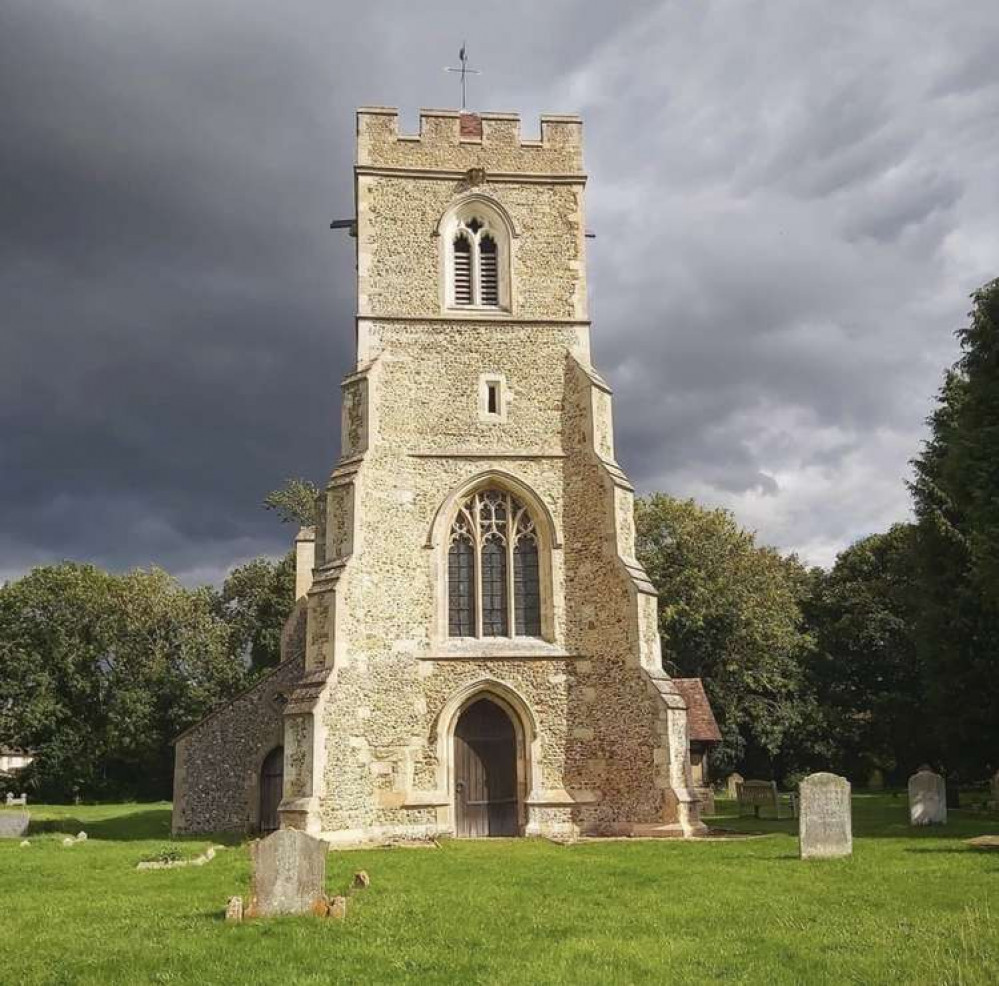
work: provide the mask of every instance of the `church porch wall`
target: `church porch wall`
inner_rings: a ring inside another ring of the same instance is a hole
[[[294,688],[305,669],[300,640],[296,656],[290,657],[255,687],[219,710],[179,738],[175,748],[176,763],[172,828],[175,834],[210,832],[244,832],[253,830],[258,822],[259,773],[264,758],[270,750],[283,744],[283,700]]]

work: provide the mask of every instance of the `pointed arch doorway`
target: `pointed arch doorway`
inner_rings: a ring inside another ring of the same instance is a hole
[[[517,749],[516,729],[508,714],[500,705],[484,697],[472,703],[461,713],[454,731],[454,776],[455,832],[458,837],[517,836],[519,832]]]
[[[283,746],[278,746],[270,751],[265,758],[261,767],[259,790],[259,828],[262,833],[273,832],[281,826],[278,809],[282,798],[283,786]]]

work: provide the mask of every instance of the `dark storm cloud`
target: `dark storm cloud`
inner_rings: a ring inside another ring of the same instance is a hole
[[[353,109],[364,102],[400,105],[404,127],[415,129],[418,105],[454,105],[455,81],[443,72],[463,37],[483,75],[472,80],[472,102],[484,109],[519,110],[530,134],[540,111],[582,111],[586,116],[592,289],[595,355],[616,389],[619,457],[644,488],[665,488],[729,506],[768,539],[824,562],[846,541],[905,514],[903,475],[972,288],[995,271],[999,82],[992,53],[998,32],[995,5],[920,4],[914,13],[854,4],[508,4],[471,16],[467,4],[187,2],[93,3],[8,4],[0,25],[0,213],[0,578],[57,557],[87,558],[114,567],[157,563],[191,580],[216,579],[236,560],[284,550],[290,534],[259,508],[260,498],[287,475],[325,476],[336,454],[339,380],[353,359],[353,243],[326,227],[352,211]]]

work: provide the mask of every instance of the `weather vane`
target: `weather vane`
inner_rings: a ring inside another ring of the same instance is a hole
[[[468,61],[466,49],[466,42],[463,41],[459,54],[460,68],[454,67],[446,67],[445,71],[456,73],[460,73],[461,93],[461,108],[463,112],[466,108],[466,76],[473,74],[481,74],[480,71],[469,68],[467,64]]]

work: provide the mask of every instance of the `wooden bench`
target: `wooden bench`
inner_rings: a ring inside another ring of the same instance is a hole
[[[736,784],[736,793],[740,817],[748,813],[745,809],[751,808],[755,818],[761,818],[761,808],[766,807],[772,808],[778,821],[782,818],[782,797],[778,790],[775,781],[744,781]],[[783,817],[797,817],[797,800],[793,792],[789,797],[789,814]]]

